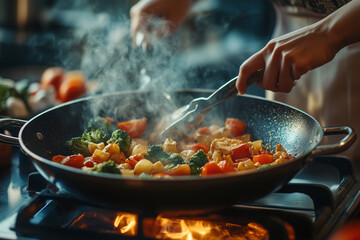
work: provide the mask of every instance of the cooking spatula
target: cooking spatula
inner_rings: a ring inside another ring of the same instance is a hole
[[[238,92],[235,85],[238,77],[234,77],[215,91],[214,93],[207,97],[202,97],[194,99],[188,104],[181,107],[172,113],[161,119],[154,129],[150,137],[150,141],[153,142],[159,143],[168,138],[179,140],[184,138],[193,133],[195,129],[201,125],[206,115],[211,108],[224,101],[232,97],[236,96]],[[262,80],[264,72],[262,68],[252,74],[248,79],[247,86],[249,86],[258,81]]]

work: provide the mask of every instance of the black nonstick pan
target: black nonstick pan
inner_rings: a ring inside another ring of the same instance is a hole
[[[92,96],[66,103],[43,112],[27,121],[6,118],[0,120],[0,129],[19,125],[21,128],[17,137],[0,134],[0,141],[20,147],[31,159],[37,170],[50,182],[54,184],[62,191],[82,200],[100,205],[117,208],[142,207],[157,209],[200,209],[221,207],[236,203],[241,203],[259,198],[279,189],[293,177],[306,164],[306,160],[315,155],[328,154],[340,152],[346,149],[354,142],[356,135],[351,127],[343,126],[324,128],[311,116],[291,106],[257,97],[238,95],[218,105],[211,110],[206,117],[203,125],[208,125],[213,123],[222,125],[227,117],[237,117],[247,123],[247,132],[251,134],[252,141],[260,139],[270,146],[274,146],[278,141],[291,155],[296,156],[294,160],[266,169],[244,171],[237,174],[227,174],[204,177],[191,176],[185,177],[175,177],[171,179],[147,179],[104,173],[89,173],[73,168],[55,163],[49,160],[54,155],[67,153],[65,143],[72,137],[81,135],[89,119],[95,116],[108,116],[120,121],[143,117],[148,117],[148,129],[149,133],[161,117],[194,98],[209,95],[212,90],[193,90],[176,91],[166,94],[155,92],[141,91],[121,92]],[[344,138],[340,142],[330,145],[319,145],[324,135],[344,134]]]

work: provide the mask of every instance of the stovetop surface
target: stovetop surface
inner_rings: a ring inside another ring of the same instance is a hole
[[[359,196],[360,184],[353,176],[351,164],[338,157],[317,157],[311,162],[307,163],[303,169],[285,186],[280,191],[270,194],[265,197],[249,203],[235,205],[227,211],[241,215],[249,216],[279,216],[289,222],[300,225],[299,227],[304,228],[309,232],[307,236],[312,236],[316,232],[314,239],[323,239],[338,227],[342,225],[358,213],[360,198]],[[25,206],[34,201],[39,194],[36,190],[28,191],[28,183],[29,175],[33,175],[35,170],[30,160],[18,149],[14,149],[13,159],[11,167],[4,167],[0,169],[0,239],[19,239],[19,234],[14,229],[19,212]],[[55,200],[56,203],[63,201],[60,199],[59,201]],[[29,224],[31,228],[34,221]],[[52,194],[49,199],[53,199]]]

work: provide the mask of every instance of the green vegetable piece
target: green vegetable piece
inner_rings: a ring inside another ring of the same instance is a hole
[[[170,153],[170,155],[168,159],[169,162],[176,165],[183,164],[184,164],[184,160],[183,159],[179,154],[175,153]]]
[[[101,117],[96,117],[89,120],[87,128],[88,130],[93,129],[99,129],[108,134],[108,135],[112,135],[111,134],[114,129],[113,126],[110,122],[106,120]]]
[[[99,143],[103,142],[105,143],[110,137],[108,134],[100,129],[90,129],[92,130],[84,131],[84,133],[82,135],[82,139],[86,142]]]
[[[208,161],[207,155],[206,155],[202,149],[193,155],[193,156],[189,161],[189,163],[188,163],[191,169],[191,173],[192,175],[196,175],[200,174],[201,170],[201,169]]]
[[[102,172],[109,173],[119,174],[120,172],[115,162],[111,160],[101,163],[98,164],[94,166],[91,170],[92,171]]]
[[[271,167],[271,164],[265,164],[261,166],[256,169],[265,169]]]
[[[165,165],[169,163],[168,158],[170,157],[169,154],[165,153],[162,147],[158,145],[153,145],[151,146],[150,146],[147,152],[144,157],[154,163],[158,161],[160,161]]]
[[[71,138],[68,142],[67,140],[66,146],[67,145],[69,151],[73,154],[81,154],[85,157],[87,157],[91,155],[89,150],[88,147],[88,143],[84,141],[81,137],[73,137],[75,138]]]
[[[121,151],[125,154],[127,154],[128,151],[131,144],[132,140],[128,134],[123,130],[121,129],[117,129],[112,133],[111,137],[107,142],[108,144],[112,143],[116,143],[119,147]]]

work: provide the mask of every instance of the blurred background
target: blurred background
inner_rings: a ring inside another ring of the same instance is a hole
[[[42,73],[48,66],[59,66],[67,70],[80,70],[89,78],[99,82],[103,92],[118,90],[137,89],[149,89],[160,86],[165,89],[194,88],[217,88],[231,78],[237,75],[240,64],[248,57],[262,47],[270,38],[274,23],[274,14],[271,4],[266,0],[199,0],[195,2],[189,18],[176,34],[160,41],[147,53],[133,47],[129,29],[129,10],[136,1],[130,0],[83,0],[79,1],[61,0],[0,0],[0,76],[18,81],[23,78],[38,82]],[[248,93],[263,96],[263,91],[252,85]]]

